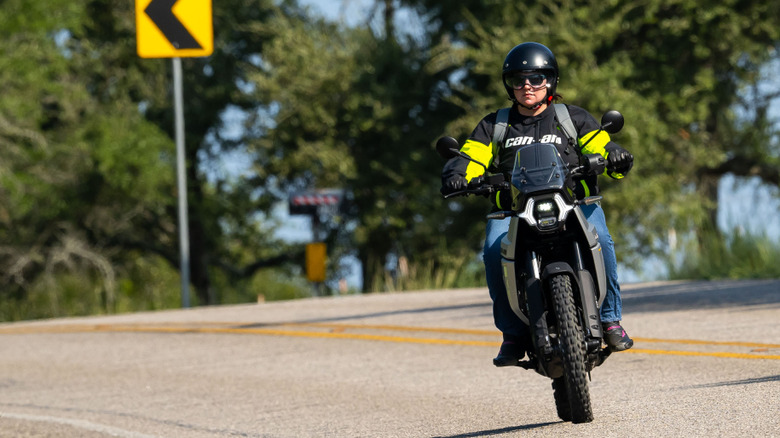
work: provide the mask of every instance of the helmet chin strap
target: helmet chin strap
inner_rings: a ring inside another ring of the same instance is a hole
[[[548,104],[553,100],[553,96],[549,96],[545,99],[543,99],[534,105],[532,106],[528,106],[524,105],[521,103],[515,98],[511,99],[514,103],[526,109],[534,111],[539,108],[544,104]]]
[[[536,104],[532,106],[527,106],[520,103],[515,100],[515,103],[524,108],[531,110],[535,110],[541,107],[544,103],[544,101],[541,101]]]

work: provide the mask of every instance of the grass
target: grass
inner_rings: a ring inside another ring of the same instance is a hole
[[[88,271],[55,273],[27,286],[23,293],[13,294],[0,290],[0,322],[32,319],[132,312],[178,308],[181,304],[180,287],[178,272],[159,260],[140,259],[117,278],[115,290],[107,292],[104,280],[97,273]],[[734,230],[730,233],[711,233],[685,239],[683,244],[671,254],[667,262],[669,279],[729,279],[780,278],[780,241],[770,239],[766,234],[752,234]],[[460,254],[435,263],[427,260],[409,264],[393,274],[386,272],[371,282],[374,291],[397,291],[484,286],[484,269],[478,254]],[[221,304],[243,303],[304,298],[312,295],[312,287],[302,276],[283,270],[268,269],[260,272],[250,280],[234,283],[227,279],[214,278]]]
[[[734,279],[757,278],[780,278],[780,241],[771,239],[765,234],[751,234],[736,229],[729,233],[708,233],[697,239],[687,239],[681,248],[673,254],[668,263],[669,278],[673,280],[678,279]]]

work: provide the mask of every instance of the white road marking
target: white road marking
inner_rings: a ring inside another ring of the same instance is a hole
[[[157,436],[135,432],[78,419],[54,417],[50,416],[34,415],[0,412],[0,419],[5,418],[10,418],[20,420],[39,422],[52,423],[67,425],[82,429],[124,438],[159,438]]]

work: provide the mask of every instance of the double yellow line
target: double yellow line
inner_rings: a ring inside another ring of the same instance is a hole
[[[162,324],[158,325],[144,324],[42,325],[0,327],[0,335],[42,334],[105,332],[170,333],[231,334],[243,334],[361,340],[387,342],[441,345],[477,346],[497,347],[501,344],[497,341],[437,338],[358,333],[354,331],[374,331],[420,333],[490,337],[498,337],[498,332],[488,330],[375,325],[321,323],[289,323],[268,325],[213,322],[192,324]],[[768,353],[773,350],[780,350],[780,344],[770,344],[746,342],[725,342],[679,339],[634,338],[635,346],[645,344],[670,344],[696,346],[734,347],[751,349],[751,353],[717,352],[632,348],[623,353],[640,354],[708,357],[744,359],[780,360],[780,355],[770,354],[754,354],[758,352]]]

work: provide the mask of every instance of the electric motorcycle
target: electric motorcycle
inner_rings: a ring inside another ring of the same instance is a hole
[[[606,279],[604,263],[595,227],[586,220],[580,207],[601,201],[600,195],[576,200],[571,190],[573,179],[581,176],[602,174],[606,165],[604,157],[598,154],[581,155],[578,165],[567,165],[553,143],[535,143],[517,148],[513,169],[507,182],[503,174],[475,178],[464,190],[448,194],[444,198],[471,195],[489,196],[499,190],[511,190],[511,210],[489,213],[488,219],[510,218],[509,230],[501,243],[502,266],[509,303],[514,313],[530,328],[532,349],[528,353],[528,360],[518,361],[517,366],[534,371],[553,380],[552,385],[558,415],[562,420],[581,423],[593,421],[588,382],[591,370],[604,362],[612,350],[605,346],[599,310],[606,295]],[[459,151],[459,143],[453,137],[443,137],[437,142],[436,149],[441,156],[448,159],[457,156],[479,163]],[[602,117],[600,129],[614,134],[623,127],[623,117],[618,111],[609,111]]]

